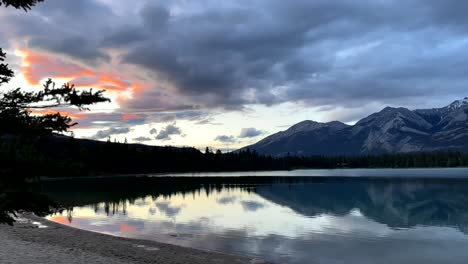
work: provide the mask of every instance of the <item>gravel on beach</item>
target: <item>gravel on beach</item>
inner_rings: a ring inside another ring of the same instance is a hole
[[[150,241],[124,238],[101,234],[65,226],[30,215],[25,215],[13,227],[0,224],[0,263],[5,264],[21,263],[28,264],[56,263],[79,264],[83,263],[90,264],[98,263],[113,264],[153,263],[170,264],[182,263],[205,264],[217,263],[236,264],[266,263],[250,258],[204,251],[172,245]]]

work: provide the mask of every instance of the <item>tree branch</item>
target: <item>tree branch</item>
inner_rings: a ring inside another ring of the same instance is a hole
[[[22,9],[27,12],[28,11],[34,6],[39,3],[44,1],[42,0],[0,0],[0,6],[5,5],[5,7],[12,6],[17,9]]]

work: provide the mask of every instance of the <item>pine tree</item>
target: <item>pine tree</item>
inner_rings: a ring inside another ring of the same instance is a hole
[[[71,127],[77,124],[71,120],[69,116],[63,115],[58,112],[42,115],[33,115],[31,110],[38,109],[48,109],[57,107],[68,106],[76,107],[80,110],[89,110],[87,106],[102,102],[106,102],[111,101],[103,96],[104,90],[93,91],[91,88],[89,91],[79,91],[71,84],[65,84],[60,87],[56,87],[54,82],[49,79],[44,85],[42,90],[35,92],[25,92],[19,88],[5,92],[0,94],[0,123],[2,124],[0,128],[0,134],[4,133],[21,134],[42,134],[56,132],[66,132]],[[28,10],[43,0],[0,0],[0,6],[12,6],[18,9]],[[14,75],[13,71],[4,63],[6,55],[0,47],[0,86],[8,83]]]

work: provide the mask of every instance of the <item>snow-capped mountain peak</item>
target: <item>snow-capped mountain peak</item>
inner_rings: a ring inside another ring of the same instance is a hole
[[[446,107],[451,110],[452,110],[460,108],[464,106],[467,106],[468,104],[468,97],[463,98],[465,99],[457,100],[453,102],[449,105]]]

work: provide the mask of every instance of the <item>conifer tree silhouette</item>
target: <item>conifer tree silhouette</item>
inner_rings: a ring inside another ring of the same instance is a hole
[[[0,128],[0,133],[27,134],[46,134],[54,132],[66,132],[71,127],[77,124],[69,116],[63,115],[59,112],[54,112],[41,115],[33,115],[31,110],[38,109],[47,109],[56,107],[71,106],[77,107],[80,110],[89,110],[87,106],[102,102],[107,102],[111,100],[103,96],[104,90],[93,91],[93,89],[86,91],[76,89],[73,84],[66,83],[58,88],[50,78],[44,85],[42,90],[35,92],[25,92],[19,88],[5,92],[0,94],[0,122],[2,125]],[[10,7],[9,6],[27,11],[44,0],[0,0],[0,6]],[[14,75],[13,71],[4,62],[7,56],[0,47],[0,85],[7,84]]]

